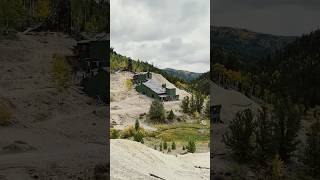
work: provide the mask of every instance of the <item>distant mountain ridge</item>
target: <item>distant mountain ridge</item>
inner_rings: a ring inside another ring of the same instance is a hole
[[[202,75],[202,73],[198,73],[182,70],[178,70],[170,68],[166,68],[161,70],[168,74],[172,76],[177,77],[184,80],[188,82],[190,82],[196,79],[200,76]]]
[[[211,54],[215,54],[211,57],[215,58],[212,61],[220,63],[219,55],[214,56],[218,54],[223,54],[229,58],[230,56],[237,57],[239,66],[246,67],[256,66],[257,62],[265,58],[273,52],[283,48],[295,40],[298,37],[292,36],[281,36],[255,32],[244,29],[239,28],[227,27],[211,26],[211,40],[210,38],[211,46]]]

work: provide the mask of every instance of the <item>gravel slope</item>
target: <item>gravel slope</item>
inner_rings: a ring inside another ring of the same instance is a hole
[[[0,178],[4,178],[12,180],[19,179],[26,179],[51,177],[53,179],[67,179],[71,177],[75,178],[79,177],[83,178],[86,174],[91,175],[95,165],[107,162],[106,114],[108,111],[108,107],[97,104],[96,101],[84,95],[74,86],[63,97],[65,102],[61,107],[58,103],[58,95],[51,80],[52,58],[53,54],[72,55],[71,47],[76,43],[73,39],[63,34],[49,33],[39,33],[31,35],[26,35],[18,34],[18,40],[0,40],[0,99],[11,106],[14,116],[13,125],[9,127],[0,127]]]

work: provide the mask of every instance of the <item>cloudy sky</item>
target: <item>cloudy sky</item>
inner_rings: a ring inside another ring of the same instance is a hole
[[[210,0],[113,0],[110,5],[111,11],[111,46],[120,54],[151,63],[160,68],[171,68],[191,71],[194,72],[207,72],[210,68]]]
[[[217,25],[238,27],[245,28],[256,31],[282,35],[300,35],[320,27],[320,0],[211,0],[211,23]]]

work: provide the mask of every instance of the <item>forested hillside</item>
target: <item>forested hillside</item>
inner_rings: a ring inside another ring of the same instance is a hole
[[[289,43],[293,41],[297,37],[287,36],[278,36],[267,34],[259,33],[251,31],[245,29],[241,29],[228,27],[219,27],[215,26],[211,28],[211,46],[214,48],[211,48],[211,54],[213,62],[223,64],[228,68],[235,70],[256,70],[259,63],[264,60],[270,54],[276,50],[280,49],[284,47]]]
[[[240,91],[260,106],[257,111],[247,107],[237,112],[234,117],[229,119],[228,125],[226,131],[222,135],[223,142],[227,150],[226,156],[230,156],[231,161],[250,167],[249,169],[253,172],[256,179],[262,177],[268,179],[319,179],[319,174],[316,169],[320,167],[319,139],[320,135],[320,115],[319,111],[320,99],[320,30],[316,30],[297,38],[283,47],[258,56],[256,63],[252,64],[252,60],[244,63],[248,65],[248,68],[242,68],[238,63],[239,57],[244,57],[236,53],[231,55],[229,50],[225,48],[214,48],[212,51],[211,79],[225,91],[231,92]],[[222,122],[227,121],[223,117],[230,112],[225,112],[226,107],[226,103],[224,103],[222,114]],[[242,54],[248,54],[253,53],[252,48],[244,49]],[[242,44],[240,42],[235,49],[242,49]],[[225,95],[223,101],[228,102],[227,97]],[[259,48],[256,43],[253,48]],[[220,128],[225,126],[216,124]],[[217,93],[217,89],[212,93]],[[277,172],[274,168],[278,168]]]
[[[320,94],[319,96],[320,88],[320,30],[317,30],[308,34],[307,34],[296,40],[280,51],[271,56],[269,60],[262,66],[263,71],[265,71],[270,80],[268,85],[271,90],[276,93],[280,96],[290,96],[294,102],[303,104],[308,107],[312,107],[320,104]]]
[[[113,48],[110,48],[110,68],[111,72],[117,71],[120,70],[128,70],[129,59],[132,63],[132,71],[135,72],[145,72],[149,71],[154,72],[160,74],[164,77],[169,81],[174,84],[178,87],[184,89],[188,89],[187,82],[177,77],[173,76],[170,75],[158,68],[153,65],[143,61],[137,60],[132,60],[128,57],[121,55],[116,52],[115,52]]]
[[[166,69],[161,69],[165,72],[173,76],[178,77],[188,82],[192,82],[191,81],[196,79],[202,74],[200,73],[191,72],[182,70],[177,70],[170,68],[164,68]]]
[[[214,52],[212,58],[217,60],[217,62],[211,64],[211,77],[214,81],[222,86],[239,90],[249,96],[255,96],[265,100],[271,101],[275,96],[290,97],[294,102],[303,104],[307,106],[313,106],[320,103],[320,99],[316,92],[320,92],[317,84],[319,84],[319,72],[320,60],[319,55],[320,31],[318,30],[300,37],[281,49],[276,50],[272,53],[260,56],[260,59],[265,59],[254,66],[256,70],[249,70],[243,69],[230,65],[229,60],[231,62],[235,60],[233,58],[229,59],[222,55],[228,54],[228,51],[217,48]]]
[[[108,0],[13,0],[0,0],[0,26],[1,34],[7,34],[11,31],[23,31],[30,27],[36,27],[43,23],[45,30],[70,32],[76,34],[80,32],[109,32],[109,9],[110,5]]]

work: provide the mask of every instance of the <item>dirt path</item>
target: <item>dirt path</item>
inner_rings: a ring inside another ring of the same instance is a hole
[[[99,105],[95,101],[72,89],[64,96],[64,105],[58,105],[58,95],[52,84],[51,77],[51,70],[52,56],[56,53],[64,55],[69,55],[72,53],[71,49],[75,42],[74,40],[62,34],[50,33],[41,33],[34,35],[18,35],[19,40],[0,40],[0,100],[4,101],[11,106],[14,114],[14,124],[9,127],[0,127],[0,137],[5,137],[0,139],[0,180],[2,176],[8,179],[28,179],[50,177],[53,179],[64,179],[82,177],[92,175],[93,169],[96,164],[103,164],[107,162],[106,157],[107,143],[106,134],[106,128],[108,107]]]

